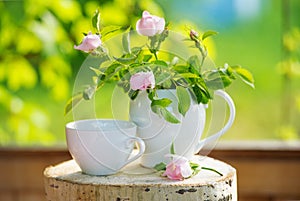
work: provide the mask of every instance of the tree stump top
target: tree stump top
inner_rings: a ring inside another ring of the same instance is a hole
[[[74,160],[67,161],[57,165],[48,167],[44,172],[46,196],[49,200],[126,200],[147,200],[151,199],[158,200],[178,200],[178,195],[184,200],[206,200],[218,200],[222,199],[227,200],[237,200],[236,171],[233,167],[221,161],[206,157],[195,156],[192,161],[197,163],[201,166],[205,167],[214,168],[223,174],[223,177],[211,171],[202,170],[194,177],[180,181],[173,181],[159,175],[162,174],[146,168],[141,167],[137,161],[125,167],[117,174],[106,176],[93,176],[82,173],[79,167]]]

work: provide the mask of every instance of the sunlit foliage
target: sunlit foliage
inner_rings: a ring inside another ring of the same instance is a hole
[[[71,1],[65,0],[43,1],[28,0],[24,1],[0,1],[0,100],[0,145],[54,144],[64,140],[64,106],[67,100],[71,95],[74,78],[84,59],[85,55],[73,50],[73,45],[79,43],[83,37],[82,32],[88,32],[92,27],[90,19],[97,7],[101,10],[103,22],[117,25],[128,26],[133,24],[143,9],[151,7],[161,14],[161,9],[152,1],[141,2],[133,0],[125,1],[121,0],[109,1]]]

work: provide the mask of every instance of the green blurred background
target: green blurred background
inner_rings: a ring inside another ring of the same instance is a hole
[[[236,121],[228,133],[221,138],[225,140],[298,140],[300,136],[300,0],[190,0],[186,1],[174,0],[102,0],[98,1],[76,0],[58,0],[48,1],[25,0],[23,1],[0,1],[0,146],[51,146],[65,143],[64,126],[69,117],[64,117],[64,106],[71,95],[76,74],[87,55],[73,49],[73,44],[79,44],[82,39],[82,33],[92,29],[91,18],[96,8],[100,8],[103,25],[130,25],[134,27],[143,10],[147,10],[156,15],[165,17],[174,28],[186,25],[191,25],[199,30],[215,30],[220,33],[212,39],[210,46],[211,55],[219,67],[225,63],[234,64],[240,64],[253,72],[256,82],[256,89],[251,89],[238,81],[226,90],[235,101],[237,112]],[[114,86],[106,86],[101,93],[107,94]],[[109,101],[109,94],[103,98],[104,104]],[[111,111],[107,110],[103,117],[109,117]]]

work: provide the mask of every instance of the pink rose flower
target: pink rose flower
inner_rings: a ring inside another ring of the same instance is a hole
[[[162,18],[152,15],[147,11],[144,11],[142,15],[142,18],[138,20],[136,24],[136,28],[137,32],[141,35],[148,36],[154,36],[154,35],[162,33],[165,27],[165,22],[164,18]]]
[[[172,161],[166,166],[166,170],[163,174],[163,176],[167,176],[169,179],[174,180],[182,180],[189,177],[193,174],[193,171],[191,167],[190,166],[189,160],[187,158],[180,156],[167,154],[169,155],[166,155],[172,157]]]
[[[74,44],[74,49],[80,50],[85,52],[87,53],[91,52],[95,49],[100,46],[102,42],[101,41],[100,36],[96,34],[92,34],[90,31],[84,38],[81,44],[77,46],[75,45]]]
[[[154,75],[152,71],[148,71],[150,72],[140,72],[135,74],[131,76],[130,81],[130,85],[131,89],[136,90],[145,90],[150,87],[150,88],[154,88],[155,84],[155,80]]]

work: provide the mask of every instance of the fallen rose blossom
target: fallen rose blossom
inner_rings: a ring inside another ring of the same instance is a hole
[[[182,156],[180,156],[168,154],[167,156],[172,157],[172,161],[166,166],[166,170],[163,174],[162,176],[167,176],[169,179],[174,180],[182,180],[189,177],[193,174],[193,171],[191,167],[188,159]]]

